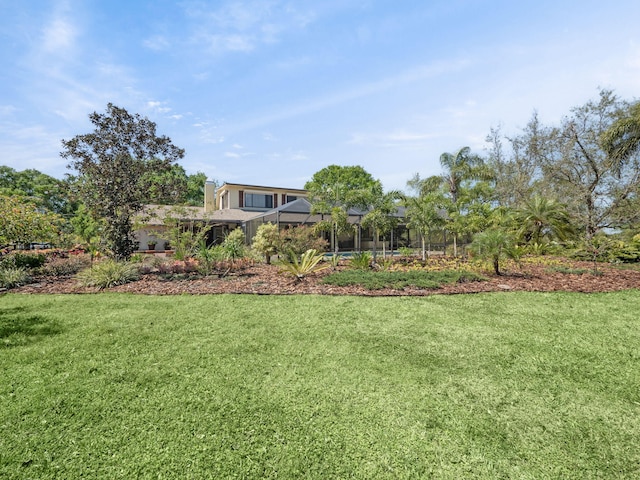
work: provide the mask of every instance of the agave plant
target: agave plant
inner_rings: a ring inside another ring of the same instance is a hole
[[[320,264],[323,258],[323,255],[318,253],[316,249],[310,249],[301,255],[300,259],[295,255],[290,255],[288,260],[281,260],[281,272],[289,274],[293,276],[300,281],[307,275],[327,268],[331,265],[325,264]]]

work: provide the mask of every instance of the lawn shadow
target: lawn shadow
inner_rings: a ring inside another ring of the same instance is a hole
[[[27,344],[46,336],[56,335],[62,333],[63,329],[59,323],[43,315],[34,313],[31,308],[23,307],[4,308],[0,308],[0,345],[7,347],[12,347]]]

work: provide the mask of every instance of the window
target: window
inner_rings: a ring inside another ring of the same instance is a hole
[[[256,194],[246,193],[245,196],[244,206],[251,208],[273,208],[273,195]]]
[[[297,196],[287,195],[286,198],[286,203],[292,202],[296,200],[297,200],[298,197]]]

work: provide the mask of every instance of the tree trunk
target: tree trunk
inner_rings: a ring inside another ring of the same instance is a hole
[[[376,263],[377,255],[377,243],[378,233],[376,229],[374,229],[373,232],[373,261],[374,265]]]
[[[426,253],[426,246],[425,239],[424,235],[421,235],[421,239],[422,255],[422,260],[425,261],[426,261],[427,256]]]
[[[499,270],[499,259],[498,257],[494,257],[493,262],[494,271],[496,275],[500,276],[501,274]]]

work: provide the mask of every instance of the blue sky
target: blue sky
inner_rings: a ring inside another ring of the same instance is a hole
[[[148,117],[187,154],[181,162],[189,174],[200,171],[219,181],[300,188],[315,172],[330,164],[361,165],[388,188],[402,188],[414,173],[426,176],[440,172],[439,155],[466,146],[482,154],[489,129],[500,124],[506,133],[517,133],[537,110],[543,123],[557,123],[571,108],[597,96],[598,88],[611,88],[623,99],[634,100],[640,91],[640,1],[553,0],[519,1],[444,0],[200,1],[0,0],[0,163],[21,170],[31,167],[60,178],[69,172],[59,155],[62,140],[93,130],[87,115],[93,111],[104,112],[108,102]]]

